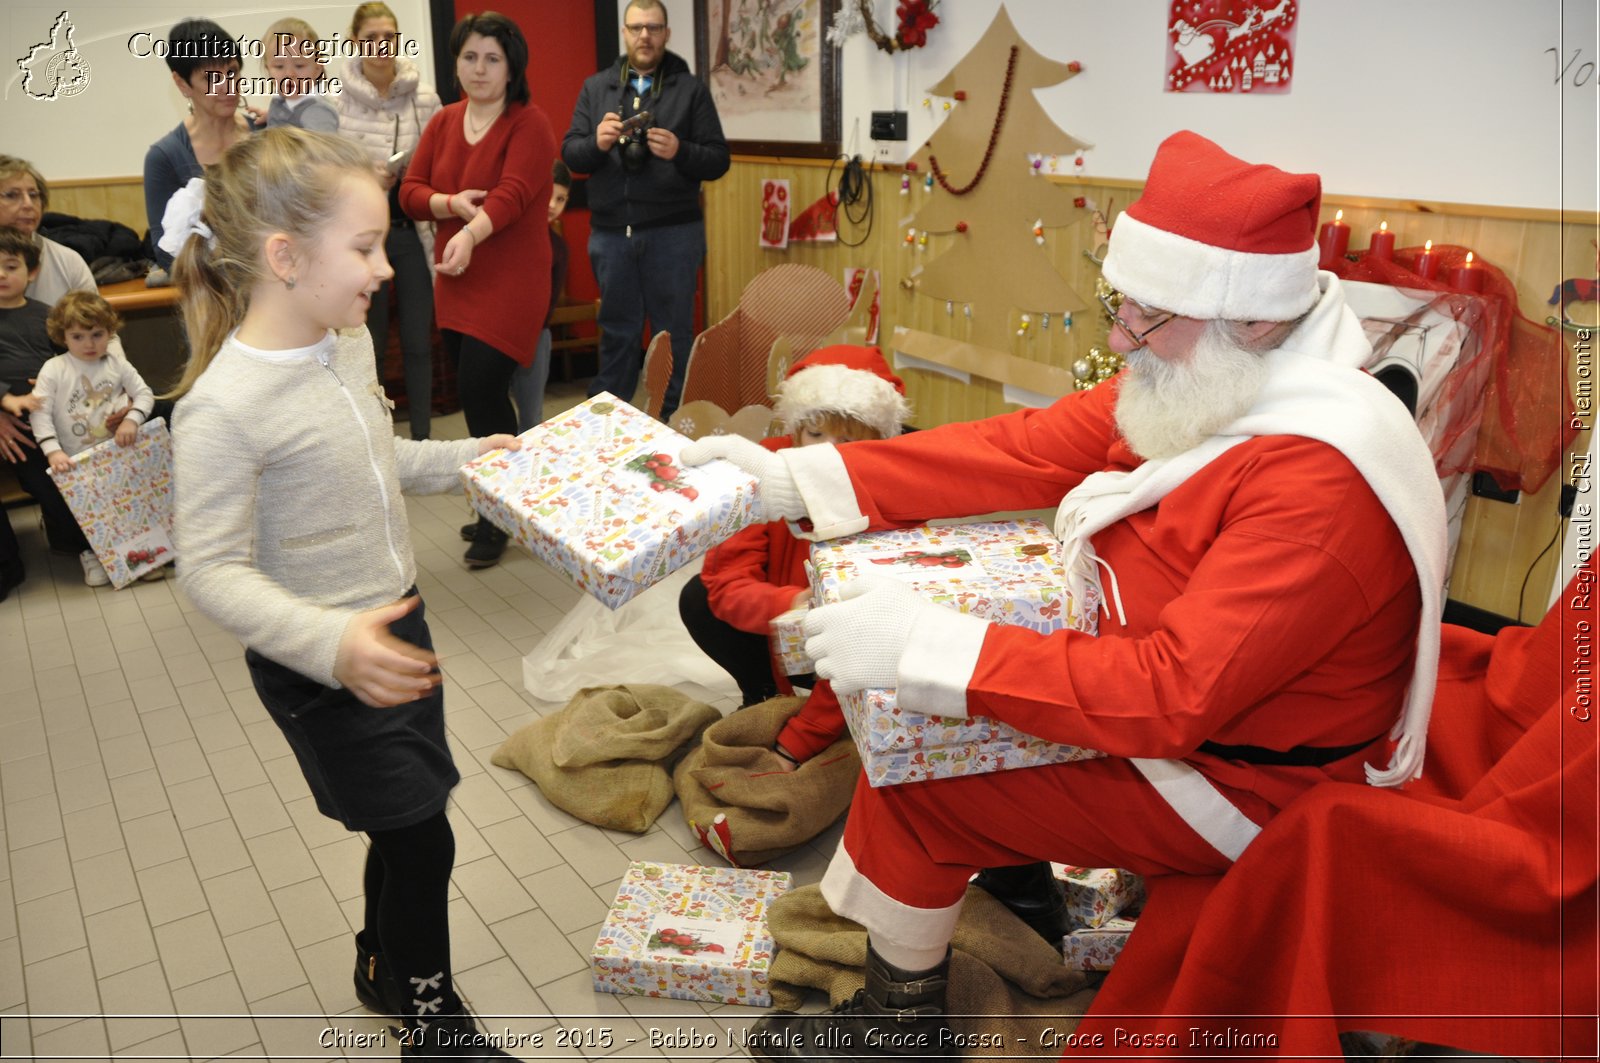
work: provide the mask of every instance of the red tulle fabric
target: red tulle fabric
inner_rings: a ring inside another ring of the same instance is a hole
[[[1469,249],[1454,245],[1434,245],[1432,252],[1439,264],[1438,279],[1429,282],[1411,270],[1423,247],[1396,249],[1393,261],[1382,261],[1365,254],[1353,261],[1342,258],[1330,267],[1341,279],[1385,284],[1405,289],[1440,292],[1437,308],[1462,320],[1475,313],[1477,330],[1492,364],[1472,468],[1489,473],[1502,488],[1536,493],[1560,465],[1563,452],[1576,435],[1565,345],[1558,331],[1521,315],[1514,286],[1500,269],[1475,256],[1474,265],[1484,271],[1485,283],[1481,295],[1469,296],[1455,291],[1449,283],[1456,269],[1463,265]],[[1479,302],[1482,308],[1472,311],[1467,304]]]

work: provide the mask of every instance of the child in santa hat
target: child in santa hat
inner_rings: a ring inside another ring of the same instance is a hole
[[[680,615],[696,643],[739,682],[744,706],[792,691],[788,678],[778,674],[768,640],[773,619],[810,601],[804,566],[810,545],[793,537],[784,520],[748,527],[706,554],[700,576],[686,584],[680,598]],[[837,345],[816,350],[794,364],[779,389],[775,410],[787,433],[761,441],[771,451],[816,444],[896,437],[910,413],[903,386],[877,347]],[[846,728],[838,702],[826,680],[816,684],[804,705],[780,732],[775,749],[796,766],[835,742]]]

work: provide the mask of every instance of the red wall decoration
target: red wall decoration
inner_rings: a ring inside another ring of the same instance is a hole
[[[1176,0],[1169,6],[1165,91],[1267,94],[1288,93],[1292,83],[1298,0]]]

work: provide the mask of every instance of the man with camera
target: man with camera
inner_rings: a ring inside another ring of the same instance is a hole
[[[677,408],[694,335],[693,308],[699,267],[705,255],[704,221],[700,205],[700,182],[720,178],[729,168],[729,150],[708,88],[694,76],[682,58],[666,49],[671,34],[662,0],[631,0],[624,13],[622,32],[626,54],[585,81],[561,153],[571,171],[588,175],[587,196],[592,218],[589,254],[601,295],[599,368],[588,389],[590,397],[603,391],[631,400],[642,368],[641,335],[647,317],[653,330],[670,332],[674,363],[660,416],[667,417]]]

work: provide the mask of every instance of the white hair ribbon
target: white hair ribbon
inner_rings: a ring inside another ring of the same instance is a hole
[[[203,222],[200,217],[204,204],[204,178],[197,177],[191,179],[171,196],[165,208],[162,221],[163,234],[157,246],[175,258],[191,235],[198,234],[211,246],[214,242],[214,234],[210,227]]]

